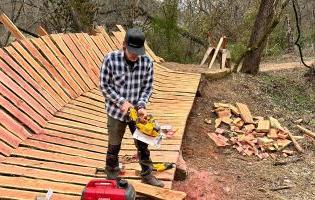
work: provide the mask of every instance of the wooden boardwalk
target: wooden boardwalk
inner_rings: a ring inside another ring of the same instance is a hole
[[[100,67],[104,56],[110,51],[115,50],[121,47],[125,31],[119,26],[120,31],[109,34],[99,27],[100,34],[93,36],[84,33],[72,34],[52,34],[33,39],[27,39],[15,42],[0,50],[0,175],[0,198],[15,199],[34,199],[37,194],[44,193],[51,188],[54,192],[54,199],[80,199],[81,192],[88,181],[95,177],[96,168],[103,167],[107,145],[106,114],[104,108],[104,99],[98,88]],[[149,111],[156,117],[159,122],[173,125],[178,131],[174,137],[163,141],[160,149],[150,148],[153,161],[176,162],[178,157],[187,118],[193,103],[201,75],[173,71],[166,68],[157,63],[161,60],[147,47],[147,54],[154,60],[155,74],[154,91],[148,107]],[[131,134],[127,132],[123,141],[120,157],[131,156],[136,153]],[[125,163],[126,171],[124,178],[140,180],[134,171],[140,169],[138,163]],[[157,173],[156,176],[164,181],[167,188],[171,188],[175,169]]]

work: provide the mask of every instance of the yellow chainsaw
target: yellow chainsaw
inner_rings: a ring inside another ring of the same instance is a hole
[[[140,132],[144,134],[152,137],[156,137],[159,136],[160,127],[159,126],[155,121],[154,117],[152,115],[148,114],[149,115],[145,118],[140,117],[138,114],[137,110],[135,108],[131,108],[128,110],[128,114],[131,121],[135,122],[137,128]]]

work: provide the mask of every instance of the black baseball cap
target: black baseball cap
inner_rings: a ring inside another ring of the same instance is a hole
[[[125,36],[125,39],[126,47],[130,53],[133,53],[139,55],[144,55],[145,53],[145,46],[144,48],[145,37],[144,33],[140,30],[136,28],[133,28],[128,30]]]

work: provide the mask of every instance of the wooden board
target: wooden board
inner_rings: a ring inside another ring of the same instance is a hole
[[[22,190],[19,188],[0,188],[0,193],[2,198],[7,199],[26,200],[34,200],[37,196],[47,194],[40,191],[36,192],[27,190]],[[81,197],[77,195],[69,195],[59,194],[55,192],[54,191],[52,198],[51,196],[50,200],[61,200],[59,199],[66,200],[80,200]],[[48,190],[47,187],[46,190]]]
[[[24,101],[28,103],[28,105],[32,106],[33,109],[40,112],[41,116],[45,118],[46,119],[51,119],[53,116],[44,109],[42,105],[41,105],[32,97],[28,94],[20,87],[13,82],[13,80],[8,77],[6,77],[0,70],[0,77],[2,84],[6,86],[6,87],[10,87],[18,96],[24,99]],[[0,63],[1,65],[1,60]]]
[[[76,58],[74,54],[72,54],[72,53],[63,40],[61,36],[61,34],[52,34],[50,36],[55,43],[64,55],[65,55],[69,62],[76,71],[77,73],[82,79],[85,82],[89,89],[91,89],[95,87],[95,85],[91,78],[87,73],[82,67],[79,62]]]
[[[21,33],[21,32],[7,16],[3,13],[0,16],[0,22],[7,28],[9,32],[11,32],[13,36],[17,39],[22,40],[27,38]]]
[[[40,64],[52,75],[50,77],[56,82],[58,86],[56,87],[60,88],[60,92],[59,95],[64,99],[66,103],[70,101],[69,100],[75,96],[73,91],[63,78],[58,72],[55,67],[52,66],[43,56],[29,40],[25,40],[21,41],[21,43],[31,54],[38,62]],[[70,96],[70,97],[68,96],[69,94]]]
[[[26,56],[27,57],[22,58],[22,56],[12,47],[5,47],[6,51],[14,58],[19,65],[19,68],[24,69],[25,72],[36,82],[37,82],[37,85],[32,84],[43,96],[56,110],[60,110],[62,103],[63,105],[63,101],[60,97],[53,89],[43,78],[40,74],[37,69],[35,69],[28,64],[28,62],[26,62],[25,58],[30,58]],[[42,90],[36,88],[40,86]],[[19,74],[23,75],[23,72]]]
[[[46,120],[33,109],[20,98],[13,93],[12,91],[7,88],[0,82],[0,93],[5,97],[9,99],[15,106],[16,107],[20,109],[25,113],[26,113],[35,121],[40,125],[43,126],[46,124]]]
[[[240,103],[236,103],[236,105],[239,110],[240,114],[242,118],[245,123],[254,123],[253,118],[249,109],[247,106],[247,105]]]
[[[44,42],[41,38],[36,38],[38,39],[33,39],[31,40],[37,47],[46,57],[52,64],[53,68],[55,68],[57,72],[58,71],[60,75],[65,81],[63,87],[67,87],[69,92],[68,94],[73,98],[77,97],[78,95],[82,94],[83,91],[81,89],[70,74],[70,72],[66,70],[66,68],[62,65],[54,54]],[[45,67],[47,67],[46,64]]]
[[[59,60],[62,65],[69,73],[73,78],[78,86],[81,88],[82,92],[90,90],[86,84],[74,68],[67,59],[67,57],[58,49],[50,38],[49,36],[45,36],[40,38],[43,40],[53,53]],[[80,92],[79,94],[81,94]]]
[[[268,133],[270,129],[270,121],[268,120],[260,120],[258,123],[258,127],[256,129],[257,132],[264,132]]]
[[[47,72],[44,68],[42,68],[28,52],[18,43],[12,43],[11,45],[17,50],[28,63],[33,67],[35,71],[39,73],[40,75],[54,91],[54,93],[49,93],[58,103],[61,106],[66,104],[67,100],[69,100],[69,98],[65,97],[65,94],[60,87],[52,78]]]

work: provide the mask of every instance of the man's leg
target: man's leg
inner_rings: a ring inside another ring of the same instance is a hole
[[[125,132],[126,124],[126,123],[120,121],[113,118],[108,115],[107,128],[108,126],[108,146],[106,158],[106,167],[105,167],[107,175],[107,179],[116,179],[119,174],[119,167],[118,156],[121,146],[122,139]]]
[[[145,183],[156,186],[163,187],[164,187],[164,184],[151,174],[152,172],[152,161],[150,158],[150,152],[148,148],[148,144],[145,143],[141,141],[135,139],[134,142],[138,152],[139,162],[140,165],[142,169],[141,173],[142,181]],[[135,123],[133,122],[129,122],[128,125],[131,132],[133,134],[136,129]]]

